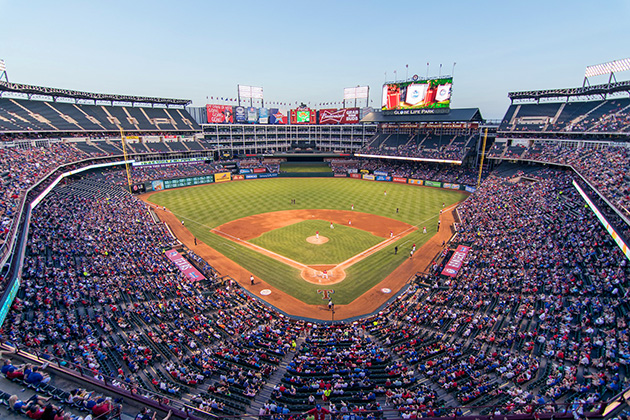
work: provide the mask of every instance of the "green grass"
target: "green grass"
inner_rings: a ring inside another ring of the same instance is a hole
[[[296,162],[288,163],[284,162],[286,163],[281,163],[280,168],[281,171],[291,173],[314,173],[319,172],[324,173],[328,173],[333,172],[328,163],[306,162]]]
[[[442,203],[449,206],[465,198],[461,192],[401,184],[337,178],[277,178],[223,183],[173,190],[169,190],[152,195],[150,200],[158,205],[167,207],[186,222],[186,227],[199,239],[268,283],[309,304],[325,304],[316,292],[321,286],[308,283],[301,279],[299,271],[288,266],[210,232],[211,229],[229,221],[256,214],[292,209],[326,209],[349,210],[354,203],[355,211],[374,214],[402,221],[421,228],[417,231],[401,239],[349,268],[344,282],[331,286],[335,291],[334,299],[337,304],[348,303],[382,280],[408,257],[412,242],[420,247],[433,235],[420,233],[422,226],[427,226],[433,234]],[[395,244],[400,248],[397,256],[392,253]],[[292,199],[296,200],[296,205],[290,205]]]
[[[249,241],[252,243],[306,265],[319,265],[338,264],[367,249],[385,240],[365,231],[347,226],[335,224],[334,230],[330,228],[330,222],[322,220],[308,220],[271,231]],[[323,244],[313,244],[306,241],[307,237],[314,236],[318,230],[321,236],[325,236],[329,241]]]

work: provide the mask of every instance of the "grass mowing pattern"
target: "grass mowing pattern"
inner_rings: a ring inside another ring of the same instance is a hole
[[[408,257],[411,244],[415,242],[419,249],[434,233],[440,209],[444,202],[447,207],[464,199],[465,195],[457,191],[437,189],[404,184],[373,182],[344,178],[277,178],[214,184],[175,190],[169,190],[152,195],[150,201],[168,208],[186,222],[186,227],[198,238],[208,245],[275,287],[309,304],[326,304],[316,292],[319,287],[301,280],[299,271],[247,248],[239,245],[210,232],[211,229],[229,221],[256,214],[291,209],[326,209],[349,210],[353,203],[356,211],[380,215],[419,226],[420,230],[400,239],[383,250],[350,267],[344,281],[331,287],[335,290],[334,300],[338,304],[347,304],[379,282]],[[421,233],[423,226],[427,226],[429,233],[425,235]],[[398,244],[399,254],[394,256],[393,249]],[[296,199],[297,205],[290,205],[291,199]]]
[[[296,162],[286,163],[280,163],[280,169],[282,172],[295,173],[314,173],[318,172],[327,173],[333,172],[331,168],[328,163],[306,162]]]
[[[334,229],[330,229],[330,222],[322,220],[308,220],[271,231],[249,241],[271,251],[306,265],[319,265],[338,264],[367,249],[385,240],[365,231],[347,226],[336,224]],[[307,237],[314,236],[318,230],[321,236],[325,236],[329,241],[323,244],[313,244],[306,241]]]

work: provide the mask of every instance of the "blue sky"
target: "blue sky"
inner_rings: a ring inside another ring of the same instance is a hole
[[[630,1],[615,0],[603,2],[567,1],[456,1],[446,2],[404,1],[317,1],[313,2],[193,1],[32,1],[0,0],[0,59],[5,59],[10,81],[97,92],[184,98],[194,100],[193,106],[204,106],[207,96],[235,98],[237,84],[263,86],[266,101],[319,103],[341,101],[344,87],[369,84],[374,106],[380,104],[380,91],[385,78],[404,78],[406,63],[411,74],[426,75],[426,63],[430,62],[430,75],[437,75],[442,63],[444,73],[450,73],[455,61],[452,107],[480,107],[484,118],[501,118],[509,104],[506,94],[510,91],[581,86],[585,66],[630,56]],[[627,81],[628,73],[618,75]]]

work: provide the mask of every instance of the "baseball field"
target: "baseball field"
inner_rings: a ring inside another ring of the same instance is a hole
[[[267,284],[309,305],[322,305],[322,297],[318,290],[325,288],[334,290],[334,302],[338,305],[348,304],[379,283],[408,259],[413,245],[418,249],[436,233],[440,211],[464,199],[466,195],[460,192],[402,184],[335,178],[274,178],[261,180],[226,182],[159,192],[148,197],[148,201],[167,208],[179,220],[185,222],[185,228],[198,240],[245,269],[238,274],[223,273],[247,278],[236,278],[240,282],[246,282],[250,273]],[[422,233],[425,226],[428,233]]]

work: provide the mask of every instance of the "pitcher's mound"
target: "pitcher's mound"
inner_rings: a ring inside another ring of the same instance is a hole
[[[321,235],[320,235],[318,240],[316,237],[317,236],[311,236],[306,238],[306,241],[312,244],[316,244],[318,245],[323,244],[329,241],[329,239],[328,238]]]

